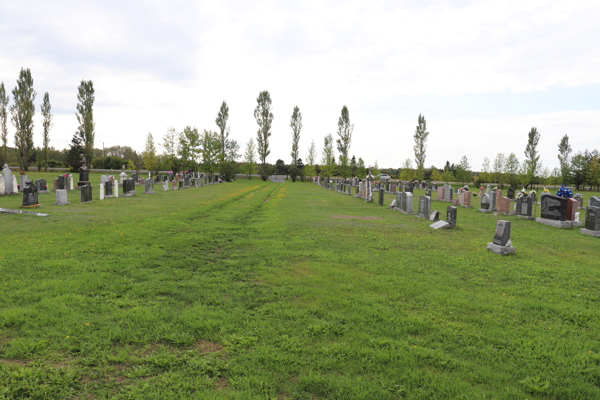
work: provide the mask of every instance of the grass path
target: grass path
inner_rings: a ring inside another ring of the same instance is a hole
[[[599,283],[600,242],[575,231],[564,231],[511,217],[517,256],[504,258],[486,252],[486,243],[492,240],[496,217],[460,208],[455,231],[431,231],[426,220],[401,214],[308,184],[267,183],[255,180],[117,199],[61,207],[43,206],[48,218],[0,215],[5,234],[0,240],[0,398],[75,399],[196,399],[600,399]],[[1,198],[0,207],[14,207],[15,198]],[[434,208],[445,209],[446,204],[434,202]]]

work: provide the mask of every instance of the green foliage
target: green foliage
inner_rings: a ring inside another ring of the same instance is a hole
[[[539,144],[540,135],[538,132],[536,127],[532,127],[528,135],[528,142],[526,148],[524,152],[525,156],[525,162],[527,166],[528,183],[531,185],[534,181],[536,174],[538,166],[540,156],[537,150],[538,142]]]
[[[79,135],[75,133],[72,138],[70,145],[70,149],[66,150],[66,157],[67,163],[70,167],[70,170],[73,172],[77,171],[82,165],[82,156],[84,149],[82,144],[82,140]]]
[[[334,159],[333,140],[332,136],[333,135],[329,134],[324,137],[324,145],[322,153],[321,166],[321,174],[327,177],[333,176],[335,163]]]
[[[43,155],[42,159],[38,160],[38,170],[40,167],[40,161],[45,167],[45,172],[47,172],[48,166],[48,148],[50,139],[49,138],[49,133],[53,126],[52,120],[53,116],[51,112],[51,106],[48,92],[45,92],[42,103],[41,108],[41,112],[43,116]]]
[[[247,173],[249,180],[251,177],[251,175],[256,173],[256,151],[254,142],[252,138],[250,138],[247,144],[244,156],[244,172]]]
[[[78,87],[78,94],[77,96],[78,102],[76,106],[76,115],[79,125],[77,129],[78,134],[82,140],[82,144],[84,149],[84,154],[90,162],[94,157],[95,125],[93,114],[93,107],[95,100],[95,92],[92,80],[85,81],[83,79]]]
[[[415,155],[416,168],[419,172],[418,174],[420,178],[418,179],[422,179],[425,164],[427,144],[427,140],[429,133],[426,126],[426,121],[424,115],[419,114],[418,119],[418,124],[416,127],[414,136],[413,136],[415,144],[413,148]]]
[[[296,182],[297,178],[300,173],[300,170],[294,165],[292,165],[289,169],[288,173],[292,181],[292,182]]]
[[[193,170],[197,168],[199,157],[202,152],[202,140],[198,131],[195,127],[186,126],[181,134],[179,134],[179,156],[184,170]],[[217,134],[212,133],[213,142],[215,137],[219,140]],[[220,150],[216,149],[216,153],[218,154]],[[214,148],[214,144],[210,145]]]
[[[176,172],[180,171],[180,165],[178,157],[180,146],[179,136],[174,128],[170,126],[167,131],[163,137],[163,144],[162,144],[164,151],[164,163],[168,166],[166,169]]]
[[[157,171],[157,165],[156,148],[153,137],[152,133],[148,133],[144,147],[145,149],[143,153],[144,167],[149,171]]]
[[[266,162],[266,157],[270,154],[269,145],[269,139],[271,135],[271,130],[272,122],[274,117],[272,112],[271,105],[272,101],[268,91],[261,91],[257,99],[257,105],[254,111],[254,116],[259,127],[257,134],[257,150],[261,164],[264,166]],[[267,168],[262,168],[261,175],[267,172]]]
[[[445,167],[442,178],[443,181],[447,183],[450,182],[454,181],[454,177],[451,169],[447,167]]]
[[[17,155],[21,169],[27,171],[29,166],[30,154],[33,150],[33,135],[35,108],[34,102],[36,96],[36,92],[33,87],[33,80],[30,69],[21,68],[16,87],[12,91],[14,104],[10,106],[11,120],[15,128],[15,146],[18,150]]]
[[[367,172],[364,160],[363,159],[359,157],[358,162],[357,171],[356,176],[361,179],[362,179],[366,178],[366,174]]]
[[[0,168],[6,163],[8,162],[8,131],[7,127],[8,113],[8,109],[9,97],[6,93],[4,82],[0,82],[0,138],[2,141],[3,150],[2,153],[4,163],[0,163]]]
[[[237,163],[228,161],[223,161],[220,165],[220,176],[224,181],[228,181],[229,182],[235,179],[238,169]]]
[[[290,126],[292,129],[292,152],[291,150],[292,163],[295,163],[299,156],[299,147],[300,135],[302,128],[302,115],[300,111],[298,106],[295,106],[290,120]]]
[[[344,105],[341,111],[341,114],[338,120],[338,128],[337,133],[339,138],[336,140],[337,148],[339,155],[339,175],[345,178],[349,176],[351,171],[349,169],[349,160],[348,156],[351,143],[352,135],[354,128],[354,124],[350,120],[348,108]]]
[[[562,179],[562,184],[568,184],[570,177],[570,156],[572,149],[569,143],[569,138],[567,134],[562,137],[558,147],[558,157],[560,164],[560,168]]]
[[[219,155],[221,162],[225,161],[228,139],[230,133],[230,129],[227,125],[229,114],[229,108],[226,102],[223,101],[215,121],[219,129],[220,153]]]
[[[456,169],[456,180],[459,182],[468,184],[472,182],[472,173],[470,169],[471,167],[469,163],[466,154],[461,159],[459,164]]]
[[[209,174],[215,172],[217,165],[219,157],[220,151],[220,141],[219,134],[215,132],[211,131],[204,130],[202,137],[200,141],[200,153],[202,160],[202,164],[203,170]]]

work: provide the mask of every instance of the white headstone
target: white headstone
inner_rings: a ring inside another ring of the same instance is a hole
[[[69,190],[73,190],[73,178],[72,174],[69,174],[68,178],[69,184]]]
[[[12,185],[13,180],[12,179],[12,172],[8,166],[9,165],[5,164],[3,170],[3,176],[5,184],[5,194],[12,194],[13,190]]]
[[[113,182],[113,196],[117,198],[119,197],[119,191],[118,180],[114,179]]]
[[[104,200],[105,196],[105,186],[103,182],[99,184],[99,200]]]
[[[18,194],[18,187],[16,177],[15,175],[12,175],[12,193],[14,194]]]
[[[0,175],[0,196],[5,194],[5,189],[4,176],[2,175]]]

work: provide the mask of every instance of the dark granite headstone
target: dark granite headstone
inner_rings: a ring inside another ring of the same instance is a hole
[[[520,215],[530,217],[532,216],[533,204],[533,198],[530,196],[521,196],[523,197],[517,199],[516,210],[517,215]]]
[[[456,227],[457,213],[457,208],[454,206],[448,206],[447,209],[447,221],[450,225],[450,228],[454,228]]]
[[[431,198],[428,196],[420,196],[419,199],[419,216],[424,218],[428,218],[431,202]]]
[[[83,167],[79,169],[79,179],[78,186],[84,186],[89,184],[89,172],[86,168],[85,170]]]
[[[90,185],[86,185],[81,187],[80,196],[80,202],[83,203],[87,203],[92,202],[92,186]]]
[[[600,198],[596,196],[591,196],[588,202],[588,205],[592,207],[600,207]]]
[[[113,196],[113,187],[114,185],[112,180],[106,180],[108,181],[104,182],[105,190],[105,196]]]
[[[46,184],[46,180],[42,179],[37,179],[35,183],[36,183],[35,185],[37,189],[38,193],[41,192],[47,192]]]
[[[384,205],[384,193],[385,191],[383,186],[382,185],[379,189],[379,205],[382,206]]]
[[[566,221],[567,217],[568,203],[568,198],[548,194],[544,194],[541,198],[541,218],[546,219],[561,221]]]
[[[414,188],[412,183],[407,183],[405,188],[405,192],[408,192],[413,193],[413,190]]]
[[[510,199],[514,199],[515,195],[515,190],[513,188],[509,188],[507,191],[507,197]]]
[[[23,200],[22,207],[32,207],[39,206],[38,199],[38,194],[37,187],[30,180],[24,181],[23,196]]]
[[[63,175],[62,175],[58,177],[57,190],[62,189],[68,189],[66,186],[66,177]]]
[[[586,209],[586,217],[585,228],[589,230],[596,231],[600,231],[600,207],[595,207],[591,206]]]
[[[495,235],[493,241],[494,244],[502,246],[506,246],[507,242],[510,240],[511,234],[511,221],[498,220],[497,222]]]

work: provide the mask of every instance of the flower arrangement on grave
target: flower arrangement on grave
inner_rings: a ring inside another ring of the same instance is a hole
[[[525,188],[523,187],[520,192],[520,193],[517,194],[517,198],[527,197],[529,194]]]
[[[544,186],[543,193],[550,193],[550,191],[545,187]]]
[[[580,193],[576,193],[573,197],[578,200],[580,200],[582,196]]]
[[[573,196],[572,191],[565,185],[561,185],[560,189],[557,191],[556,195],[561,197],[568,198],[572,198]]]

